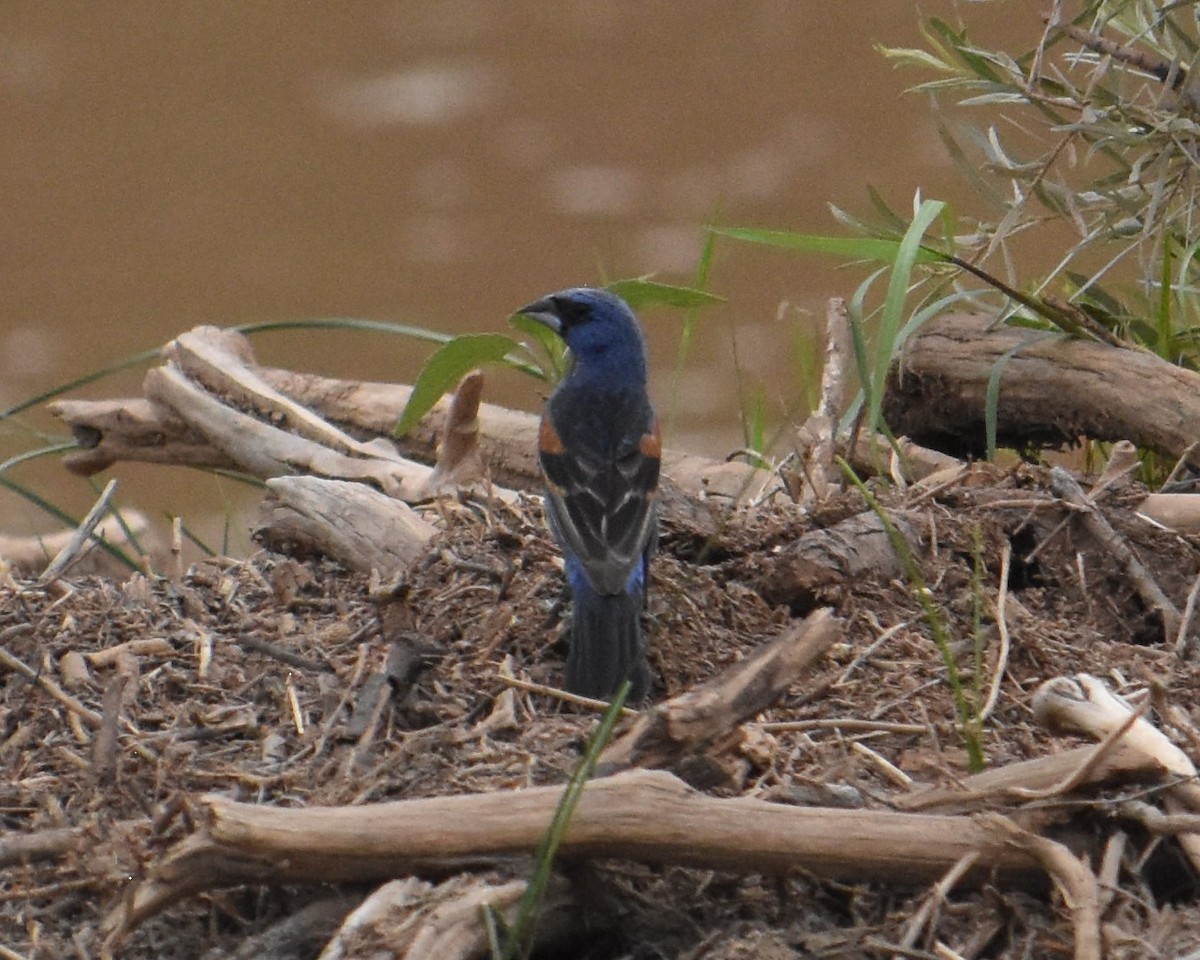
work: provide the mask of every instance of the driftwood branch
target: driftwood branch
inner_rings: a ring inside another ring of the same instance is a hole
[[[991,376],[999,368],[1000,383],[996,421],[997,443],[1011,447],[1072,445],[1082,436],[1111,441],[1127,440],[1174,460],[1187,454],[1189,464],[1200,467],[1200,453],[1191,450],[1200,418],[1200,375],[1172,364],[1148,352],[995,324],[994,316],[951,314],[934,319],[910,339],[889,374],[883,412],[893,433],[956,456],[984,454],[986,394]]]
[[[586,787],[559,851],[562,858],[615,857],[654,863],[771,873],[803,869],[825,877],[862,882],[882,875],[902,883],[931,882],[968,852],[982,850],[987,868],[972,872],[974,883],[992,872],[1011,881],[1037,874],[1036,866],[1027,852],[1011,849],[966,817],[784,806],[750,798],[716,799],[696,792],[667,772],[637,770],[594,781]],[[281,808],[242,803],[211,795],[201,799],[196,833],[179,843],[105,920],[110,952],[140,922],[177,899],[217,886],[245,882],[323,882],[366,881],[447,868],[451,864],[534,853],[542,839],[562,794],[561,786],[477,795],[457,796],[338,808]]]
[[[740,724],[755,717],[779,699],[795,681],[842,636],[844,624],[826,607],[786,630],[782,636],[758,649],[753,655],[727,669],[713,681],[642,713],[633,725],[602,752],[597,768],[608,771],[635,766],[651,767],[666,766],[687,755],[712,748],[719,740],[737,738]]]
[[[346,381],[257,366],[244,338],[215,328],[198,328],[176,339],[166,350],[171,365],[151,370],[145,398],[111,401],[58,401],[50,405],[51,412],[65,420],[82,449],[65,457],[67,467],[87,476],[121,461],[247,469],[241,458],[249,458],[250,472],[265,477],[297,472],[313,454],[313,446],[329,450],[322,465],[334,455],[357,462],[349,467],[364,473],[371,464],[382,470],[381,487],[398,469],[406,490],[427,481],[453,400],[445,397],[399,444],[399,455],[421,463],[408,466],[368,440],[389,439],[393,425],[412,392],[409,386]],[[538,489],[542,483],[536,457],[537,416],[484,403],[478,403],[478,450],[494,482],[511,488]],[[758,495],[773,475],[740,463],[728,463],[670,450],[664,452],[664,473],[686,492],[732,499]],[[281,434],[297,437],[298,447],[262,450],[229,447],[228,430],[238,428],[249,443],[253,426],[234,416],[217,430],[187,411],[195,396],[186,390],[188,382],[215,398],[226,398],[225,408],[259,422],[282,423]],[[338,461],[321,474],[346,480],[345,462]]]

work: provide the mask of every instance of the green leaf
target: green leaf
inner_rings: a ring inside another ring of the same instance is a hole
[[[547,359],[546,379],[556,382],[562,377],[565,370],[567,349],[564,340],[546,325],[523,314],[514,314],[510,321],[512,326],[531,337],[542,349]]]
[[[941,214],[946,205],[940,201],[923,201],[918,209],[911,225],[897,247],[884,304],[878,342],[875,351],[875,363],[872,371],[871,392],[867,423],[869,433],[875,433],[880,420],[886,374],[894,352],[913,267],[920,259],[921,239],[928,228]]]
[[[637,309],[654,306],[667,306],[688,309],[694,309],[725,302],[724,298],[693,287],[680,286],[667,284],[645,278],[633,278],[607,283],[605,288],[623,298],[632,308]]]
[[[894,261],[900,250],[902,241],[878,238],[839,237],[749,228],[714,228],[717,234],[738,240],[802,252],[820,253],[846,259],[869,260],[887,262]],[[916,263],[944,263],[950,261],[946,255],[925,247],[919,247],[915,257]]]
[[[961,72],[952,65],[948,64],[929,52],[918,48],[887,47],[881,44],[875,44],[875,50],[886,59],[897,61],[897,65],[922,66],[941,72],[951,74],[957,74]]]
[[[466,373],[479,366],[504,361],[509,354],[521,346],[516,340],[504,334],[487,333],[455,337],[440,347],[429,359],[421,370],[405,407],[393,431],[393,436],[402,437],[435,405],[445,392],[456,384]]]

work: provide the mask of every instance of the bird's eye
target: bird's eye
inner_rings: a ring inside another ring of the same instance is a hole
[[[558,316],[565,330],[579,325],[588,321],[592,317],[591,305],[577,300],[565,298],[553,298]]]

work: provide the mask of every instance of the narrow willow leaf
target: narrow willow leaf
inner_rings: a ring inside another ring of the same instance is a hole
[[[826,236],[747,228],[717,228],[714,232],[733,239],[802,252],[820,253],[846,259],[870,260],[892,262],[899,252],[901,241],[867,237],[862,238]],[[915,263],[944,263],[950,261],[947,256],[934,250],[924,247],[917,249]]]
[[[434,406],[447,390],[454,386],[466,373],[479,366],[501,362],[522,345],[507,335],[494,333],[458,336],[441,346],[429,359],[419,374],[408,401],[393,431],[394,436],[403,437]]]
[[[875,50],[886,59],[896,61],[897,66],[911,66],[926,67],[943,73],[954,74],[960,73],[959,69],[939,59],[928,51],[917,48],[888,47],[881,44],[875,44]]]
[[[666,284],[645,278],[634,278],[616,281],[606,284],[606,288],[624,299],[632,308],[637,309],[654,306],[667,306],[686,309],[694,309],[726,302],[723,298],[698,288]]]

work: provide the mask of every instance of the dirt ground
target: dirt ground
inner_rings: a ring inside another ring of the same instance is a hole
[[[562,569],[535,500],[514,505],[468,502],[439,507],[446,529],[400,584],[373,584],[326,561],[269,554],[197,563],[179,583],[157,578],[65,580],[48,589],[7,576],[0,583],[0,827],[0,947],[5,958],[95,957],[101,948],[101,919],[186,829],[178,812],[203,792],[277,806],[354,804],[565,783],[598,716],[544,694],[516,691],[511,714],[498,710],[504,663],[515,677],[555,686],[564,666]],[[655,563],[647,627],[658,702],[710,679],[819,604],[831,604],[846,623],[845,638],[762,721],[811,721],[806,728],[766,733],[769,746],[726,763],[732,779],[707,790],[792,804],[887,807],[904,788],[884,760],[919,784],[953,783],[967,772],[947,671],[908,579],[861,577],[781,598],[778,567],[797,537],[864,511],[861,496],[849,493],[811,512],[780,500],[730,512],[714,504],[704,523],[668,519]],[[879,489],[887,508],[908,519],[923,541],[922,571],[968,684],[985,690],[998,664],[995,612],[1002,549],[1013,546],[1006,622],[1013,641],[997,705],[983,732],[989,768],[1048,754],[1082,742],[1052,735],[1032,721],[1029,696],[1048,677],[1088,672],[1128,697],[1154,690],[1154,720],[1196,756],[1200,673],[1194,660],[1180,659],[1131,586],[1128,572],[1048,493],[1044,469],[976,467],[967,480],[931,494]],[[878,881],[854,886],[798,872],[782,878],[608,861],[568,867],[569,882],[587,885],[594,908],[540,957],[698,960],[909,957],[1052,958],[1074,954],[1073,918],[1060,893],[995,885],[951,890],[922,926],[909,930],[931,892]],[[1196,880],[1173,839],[1154,838],[1115,809],[1122,797],[1156,798],[1144,784],[1058,798],[1054,819],[1102,847],[1115,836],[1125,843],[1117,888],[1105,902],[1102,930],[1107,957],[1180,957],[1200,949]],[[315,956],[366,889],[266,885],[217,890],[181,901],[139,926],[119,954],[127,958]],[[1200,541],[1154,528],[1129,509],[1144,491],[1126,483],[1100,495],[1101,508],[1181,611],[1200,564]],[[982,641],[982,667],[975,669],[975,636]]]

